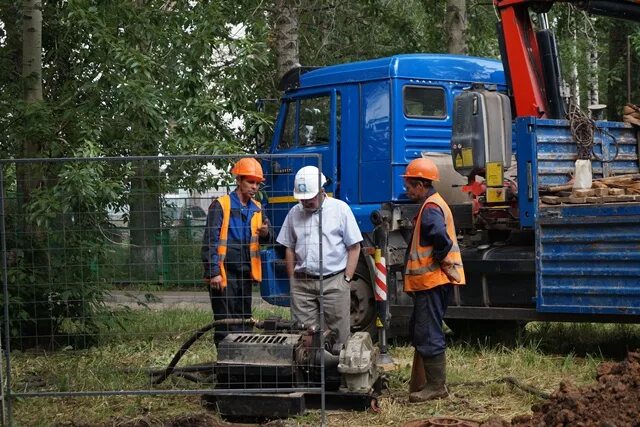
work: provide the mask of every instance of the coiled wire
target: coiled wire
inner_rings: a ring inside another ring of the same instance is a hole
[[[617,159],[619,151],[618,142],[616,138],[609,132],[601,128],[597,127],[596,122],[585,114],[577,105],[571,104],[567,116],[570,123],[570,127],[572,135],[576,143],[578,159],[588,160],[592,158],[603,163],[611,162]],[[595,140],[595,136],[596,132],[601,133],[602,137],[608,136],[613,140],[615,148],[615,155],[610,160],[605,160],[594,152]]]

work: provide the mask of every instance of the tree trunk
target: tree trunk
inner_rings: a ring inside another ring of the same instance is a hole
[[[42,0],[24,0],[22,6],[23,10],[22,33],[22,77],[24,89],[23,100],[28,104],[37,104],[43,102],[42,76]],[[21,210],[30,201],[32,192],[43,184],[44,178],[42,171],[42,165],[28,164],[19,164],[17,170],[17,183]],[[22,158],[37,158],[41,156],[41,143],[36,133],[27,135],[22,141]],[[25,238],[23,242],[26,250],[38,247],[33,240],[37,240],[40,233],[36,230],[34,225],[27,223],[24,215],[20,215],[23,223],[21,225],[25,230]],[[23,120],[32,121],[38,120],[37,113],[31,114],[27,113]],[[32,253],[42,253],[42,251],[32,251]],[[43,267],[38,262],[36,266]]]
[[[24,89],[23,99],[26,103],[31,104],[43,102],[42,75],[42,0],[23,0],[22,40],[22,74]],[[26,164],[19,175],[19,184],[23,203],[27,202],[33,189],[39,187],[42,177],[39,167],[33,167]],[[33,158],[39,157],[41,150],[41,143],[31,135],[23,140],[22,149],[22,157]]]
[[[23,3],[23,57],[22,64],[23,76],[25,80],[25,101],[32,102],[42,101],[43,97],[42,92],[42,0],[25,0]]]
[[[571,68],[570,100],[573,105],[580,106],[580,88],[578,72],[577,44],[577,32],[574,30],[572,39],[573,41],[571,48],[573,61]]]
[[[131,194],[129,200],[129,225],[131,246],[130,251],[130,262],[131,280],[149,283],[157,283],[162,282],[162,273],[161,268],[162,255],[160,215],[159,170],[157,162],[140,162],[135,162],[135,174],[131,182]]]
[[[160,175],[158,161],[137,161],[133,163],[135,173],[131,180],[131,192],[129,198],[130,261],[130,280],[151,283],[157,283],[162,282],[162,275],[161,264],[162,258],[160,204]],[[138,142],[134,149],[133,155],[158,155],[157,143],[149,140],[153,133],[144,128],[143,124],[131,124],[140,128]],[[147,0],[133,0],[136,7],[140,9],[144,8]],[[148,52],[148,46],[141,42],[137,46],[142,53]],[[164,8],[171,7],[170,3],[165,3]]]
[[[589,105],[600,104],[599,93],[599,85],[598,81],[599,77],[598,62],[598,40],[596,31],[589,31],[586,35],[588,42],[587,60],[588,68],[587,88],[588,100]],[[589,18],[585,18],[591,20],[591,28],[595,28],[595,19]]]
[[[447,30],[447,51],[452,54],[458,54],[465,55],[468,51],[466,38],[467,32],[467,23],[466,0],[447,0],[446,9],[445,27]]]
[[[26,210],[36,190],[47,185],[46,173],[41,163],[26,163],[16,165],[16,174],[18,194],[17,227],[21,227],[21,236],[16,245],[22,249],[24,261],[35,281],[33,292],[34,299],[28,307],[29,317],[20,322],[21,333],[25,336],[32,336],[34,340],[28,339],[21,345],[28,347],[32,345],[53,348],[55,335],[58,328],[58,320],[53,318],[48,300],[49,295],[46,287],[51,285],[53,279],[51,271],[50,250],[47,246],[47,231],[27,219]],[[22,119],[28,124],[42,120],[41,113],[44,107],[43,103],[42,62],[42,31],[43,21],[41,0],[23,0],[22,5],[22,58],[21,69],[23,88],[23,101],[31,106],[26,109]],[[36,132],[26,132],[22,140],[22,158],[42,158],[43,147],[42,146],[43,136]]]
[[[290,0],[277,0],[274,11],[275,15],[275,43],[277,71],[279,80],[289,69],[299,64],[299,10],[297,2],[293,2]]]

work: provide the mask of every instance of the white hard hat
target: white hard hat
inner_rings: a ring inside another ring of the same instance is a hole
[[[317,167],[313,166],[305,166],[299,170],[296,174],[294,182],[294,188],[293,195],[296,200],[304,200],[313,198],[320,192],[320,188],[324,186],[327,181],[325,176],[321,173]]]

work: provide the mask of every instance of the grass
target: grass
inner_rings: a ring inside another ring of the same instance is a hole
[[[490,381],[511,376],[526,384],[546,392],[554,391],[561,381],[571,380],[579,385],[593,383],[596,366],[604,359],[623,354],[632,345],[640,347],[640,327],[636,325],[584,325],[535,323],[528,326],[521,340],[514,345],[491,344],[481,340],[469,342],[451,341],[448,350],[448,379],[451,398],[416,406],[407,402],[407,390],[413,351],[409,346],[398,345],[391,347],[391,353],[399,368],[389,374],[390,390],[379,402],[382,409],[381,413],[327,412],[328,425],[373,426],[399,425],[408,420],[433,416],[453,416],[481,420],[497,414],[508,420],[518,414],[527,413],[540,398],[504,383]],[[125,330],[105,330],[101,337],[100,345],[86,350],[69,349],[52,353],[40,352],[11,352],[13,392],[121,390],[151,389],[146,369],[166,366],[182,343],[198,328],[211,321],[211,313],[205,310],[169,310],[157,311],[142,309],[118,312]],[[13,414],[17,425],[34,426],[69,425],[119,425],[125,420],[140,420],[146,425],[163,425],[164,421],[188,414],[206,414],[197,396],[111,396],[83,398],[21,398],[14,402]],[[180,361],[180,365],[209,362],[215,359],[215,350],[208,335],[196,343]],[[203,387],[179,378],[169,378],[160,389],[195,389]],[[321,417],[317,411],[312,411],[294,421],[298,425],[317,426]],[[261,319],[274,314],[287,315],[286,309],[260,309],[253,314]]]

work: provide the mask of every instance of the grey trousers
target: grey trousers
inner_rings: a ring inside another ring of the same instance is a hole
[[[323,303],[325,322],[325,328],[337,332],[337,342],[345,344],[350,334],[350,284],[345,281],[343,274],[338,274],[327,279],[323,279],[324,297]],[[301,279],[296,277],[291,280],[291,310],[292,320],[297,321],[307,327],[314,327],[319,328],[320,304],[320,281],[312,279]]]

